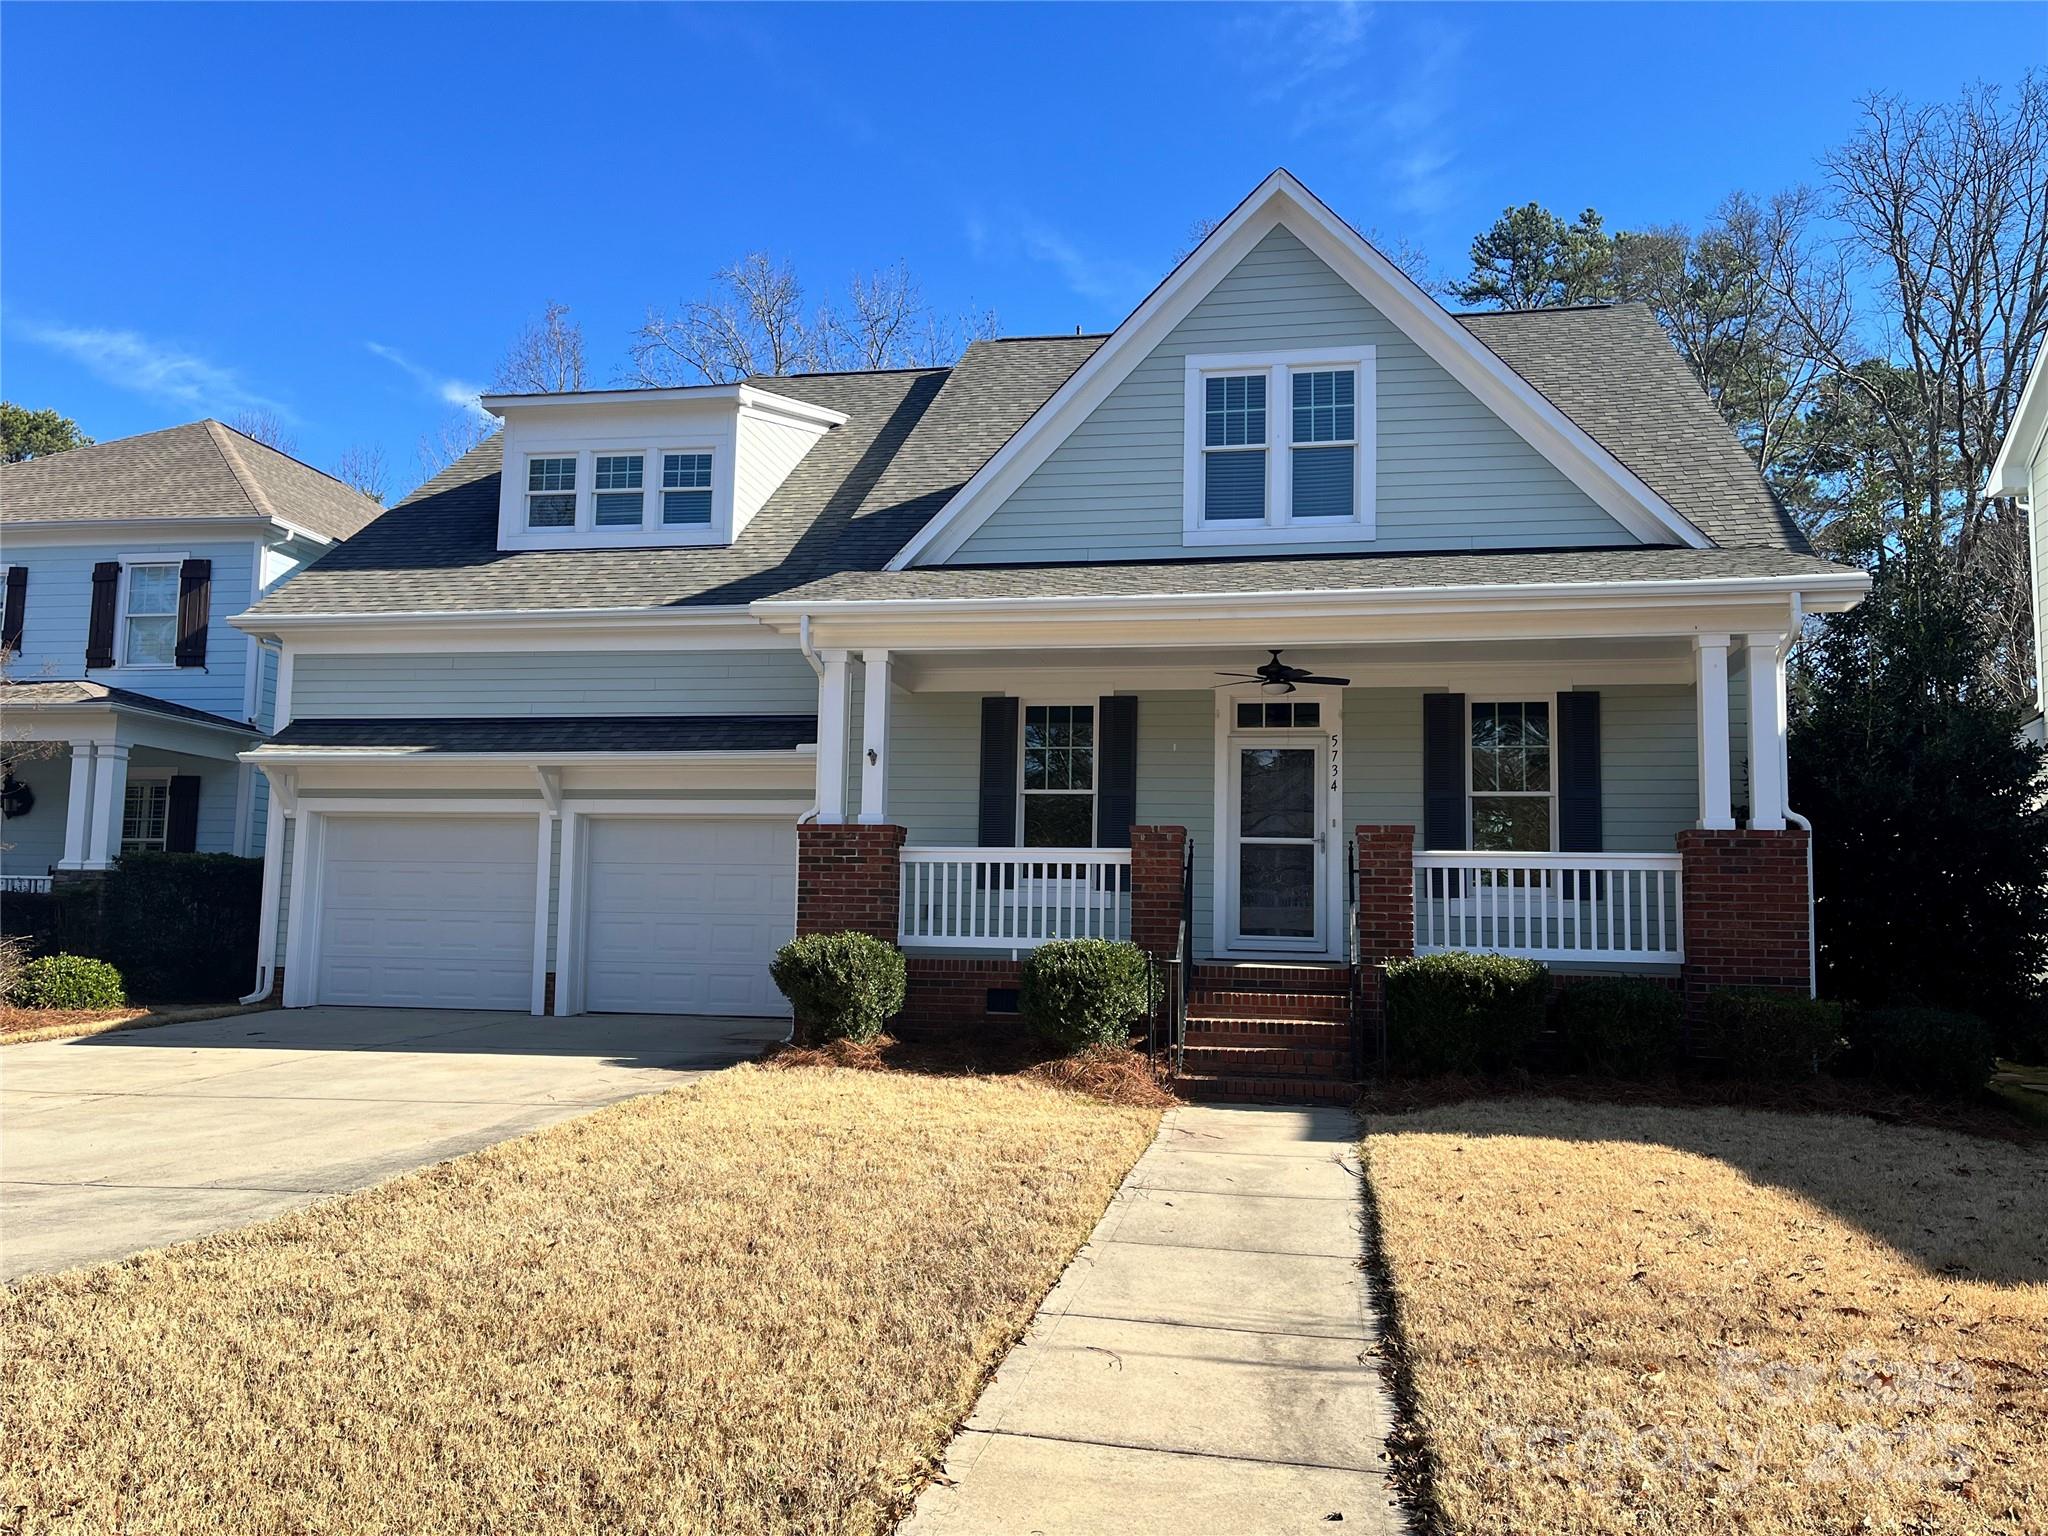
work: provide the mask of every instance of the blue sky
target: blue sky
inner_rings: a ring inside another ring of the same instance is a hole
[[[1504,205],[1534,198],[1568,214],[1592,204],[1616,227],[1701,219],[1731,189],[1765,192],[1815,175],[1815,158],[1851,127],[1859,94],[1878,88],[1931,99],[2045,50],[2040,4],[1855,6],[777,7],[313,5],[112,7],[6,4],[0,79],[0,379],[10,400],[61,409],[100,439],[256,408],[283,417],[305,459],[326,467],[351,442],[381,445],[399,491],[417,479],[416,444],[491,375],[510,337],[551,298],[568,302],[587,333],[596,383],[612,381],[643,311],[701,293],[718,266],[752,248],[789,258],[814,290],[903,258],[942,312],[993,306],[1007,334],[1107,329],[1167,270],[1196,218],[1220,216],[1276,165],[1286,165],[1355,224],[1415,242],[1446,272]]]

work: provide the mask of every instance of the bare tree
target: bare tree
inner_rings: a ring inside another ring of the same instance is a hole
[[[276,412],[264,408],[244,410],[229,418],[227,425],[243,435],[283,453],[292,454],[296,453],[296,441]]]
[[[558,301],[547,302],[541,319],[518,335],[500,363],[491,387],[499,393],[561,393],[584,389],[586,376],[584,339],[579,325],[569,319],[569,306]]]
[[[464,409],[452,412],[435,431],[422,435],[417,446],[422,481],[430,480],[490,438],[496,430],[496,424],[472,411]]]
[[[832,352],[827,360],[834,368],[874,370],[907,365],[932,316],[923,299],[921,286],[901,259],[894,265],[850,280],[845,308],[831,314],[827,339]]]
[[[389,489],[389,471],[382,448],[375,444],[357,443],[343,450],[332,472],[334,477],[381,504],[386,502]]]
[[[712,290],[703,298],[685,302],[673,315],[651,308],[630,347],[634,381],[648,387],[702,382],[729,383],[752,375],[796,373],[816,368],[821,353],[829,349],[829,318],[824,323],[806,318],[802,287],[792,267],[764,252],[753,252],[717,273]]]

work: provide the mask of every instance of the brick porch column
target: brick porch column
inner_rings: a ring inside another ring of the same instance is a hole
[[[906,828],[890,824],[808,824],[798,826],[797,934],[861,931],[893,945],[897,941],[900,912],[900,851],[907,837]]]
[[[1372,1037],[1384,1021],[1384,977],[1380,967],[1387,961],[1411,957],[1414,951],[1414,858],[1417,830],[1411,825],[1360,825],[1356,827],[1358,887],[1357,917],[1363,1010],[1370,1051]]]
[[[1694,1009],[1705,992],[1729,988],[1763,988],[1805,995],[1810,984],[1807,834],[1802,828],[1774,831],[1681,830],[1675,840],[1682,862],[1684,960],[1681,973],[1688,1009]]]
[[[1134,826],[1130,828],[1131,850],[1131,941],[1164,961],[1173,955],[1182,914],[1182,880],[1187,832],[1180,826]],[[1188,937],[1192,948],[1194,935]]]

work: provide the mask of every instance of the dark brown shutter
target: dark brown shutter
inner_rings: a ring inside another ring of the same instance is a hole
[[[201,778],[188,775],[173,775],[168,784],[166,830],[166,851],[177,853],[196,853]]]
[[[4,616],[0,616],[0,651],[19,653],[23,646],[26,591],[29,571],[25,566],[14,566],[7,569],[4,602]]]
[[[1019,700],[1009,697],[986,697],[982,698],[979,778],[978,845],[984,847],[1015,847],[1018,842],[1017,811],[1017,771],[1019,732]]]
[[[1102,696],[1098,701],[1096,722],[1096,844],[1103,848],[1128,848],[1135,815],[1137,763],[1137,698],[1133,696]]]
[[[175,654],[176,665],[180,667],[201,667],[205,666],[210,605],[210,585],[211,563],[209,559],[186,559],[181,565],[178,613],[178,632]]]
[[[1567,852],[1603,850],[1600,733],[1600,695],[1593,691],[1574,691],[1557,695],[1557,747],[1559,850]]]
[[[119,562],[98,562],[93,568],[86,659],[86,668],[109,668],[115,664],[114,637],[121,569]]]
[[[1462,851],[1467,846],[1467,822],[1465,805],[1467,734],[1465,696],[1460,693],[1431,693],[1423,695],[1423,739],[1424,851]]]

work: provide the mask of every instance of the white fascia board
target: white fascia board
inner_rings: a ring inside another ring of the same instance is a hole
[[[1988,474],[1983,494],[1987,497],[2030,494],[2029,466],[2048,431],[2048,344],[2041,345],[2012,420]]]
[[[771,391],[744,384],[662,387],[539,394],[497,394],[481,396],[480,402],[487,411],[502,418],[510,411],[540,407],[608,407],[627,404],[698,403],[727,403],[821,428],[843,425],[849,418],[843,413]]]
[[[890,562],[889,570],[936,563],[950,557],[1274,226],[1284,224],[1365,298],[1631,533],[1648,542],[1714,547],[1705,535],[1465,328],[1284,169],[1275,171],[1176,268]]]
[[[816,757],[816,743],[805,743],[789,749],[738,751],[669,752],[601,751],[534,753],[512,752],[442,752],[426,750],[311,748],[304,749],[266,745],[238,754],[239,760],[261,766],[366,765],[406,766],[443,763],[462,765],[489,764],[516,769],[609,764],[686,767],[743,768]]]
[[[265,613],[255,608],[230,617],[228,623],[246,632],[279,638],[366,632],[389,633],[410,629],[429,629],[445,632],[515,626],[529,630],[538,627],[552,634],[596,627],[627,627],[669,630],[701,630],[750,622],[750,604],[722,604],[680,608],[672,606],[602,608],[449,610],[351,614],[323,613]]]
[[[128,518],[91,518],[18,521],[0,517],[0,538],[9,544],[22,546],[77,542],[84,538],[111,544],[156,543],[169,541],[208,542],[263,533],[281,526],[277,520],[258,514],[228,517]]]

